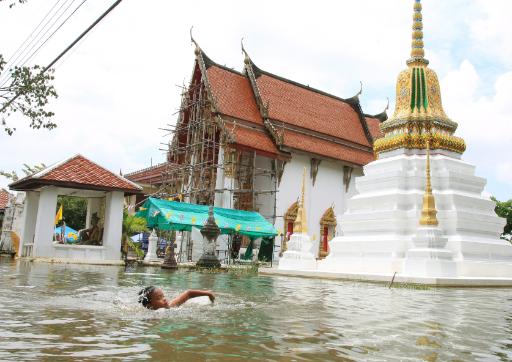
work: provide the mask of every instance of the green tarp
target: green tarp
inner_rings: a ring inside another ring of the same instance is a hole
[[[209,206],[201,205],[151,198],[148,199],[136,214],[136,216],[145,218],[149,228],[157,228],[161,230],[170,230],[191,231],[192,227],[202,228],[208,217]],[[214,207],[214,214],[216,222],[220,229],[222,234],[229,234],[238,233],[248,236],[253,239],[261,237],[272,237],[277,235],[277,231],[273,225],[266,220],[259,213],[254,212]]]

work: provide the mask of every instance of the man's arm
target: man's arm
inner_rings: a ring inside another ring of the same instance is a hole
[[[183,304],[184,303],[188,300],[192,298],[203,296],[208,296],[212,303],[215,299],[215,298],[214,294],[210,291],[202,290],[187,290],[171,301],[169,303],[169,307],[177,307]]]

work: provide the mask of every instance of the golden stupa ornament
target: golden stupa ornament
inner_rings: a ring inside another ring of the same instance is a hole
[[[375,141],[374,150],[377,154],[383,152],[401,148],[416,149],[426,149],[427,135],[430,134],[431,146],[436,149],[443,149],[459,153],[464,153],[465,149],[464,139],[453,136],[458,124],[449,119],[443,110],[439,83],[436,73],[428,67],[429,62],[424,57],[423,25],[421,0],[415,0],[413,18],[411,56],[407,61],[408,68],[402,71],[398,77],[396,87],[396,104],[393,116],[381,124],[381,129],[386,136]]]
[[[420,220],[420,225],[429,225],[438,226],[437,213],[435,204],[435,200],[432,191],[431,183],[430,162],[430,148],[429,146],[430,142],[427,138],[426,170],[426,185],[425,192],[423,198],[423,205]]]
[[[297,216],[294,223],[293,229],[293,233],[299,234],[304,233],[302,234],[307,234],[308,229],[307,224],[305,204],[305,194],[306,172],[306,166],[304,168],[301,191],[301,196],[299,202],[297,213]]]

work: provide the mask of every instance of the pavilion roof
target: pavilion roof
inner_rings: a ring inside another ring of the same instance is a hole
[[[55,164],[39,172],[19,180],[9,185],[10,190],[26,191],[33,190],[45,186],[51,185],[61,187],[105,191],[122,191],[129,194],[135,194],[140,192],[142,188],[131,181],[110,171],[81,155],[77,155]]]
[[[7,208],[7,204],[9,200],[10,194],[9,192],[4,189],[0,189],[0,210],[4,210]]]

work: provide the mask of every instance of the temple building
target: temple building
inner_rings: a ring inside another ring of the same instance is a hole
[[[320,242],[318,254],[321,258],[327,254],[327,242],[341,231],[334,215],[345,210],[347,200],[354,192],[354,177],[362,175],[362,167],[374,159],[373,144],[381,135],[380,124],[387,119],[386,112],[372,116],[363,113],[359,99],[361,92],[350,98],[341,98],[273,74],[257,67],[242,46],[244,58],[242,73],[226,67],[211,60],[192,38],[195,48],[195,60],[190,84],[184,92],[177,122],[169,130],[172,134],[165,163],[125,175],[129,179],[144,187],[147,194],[199,204],[213,204],[219,207],[258,211],[280,231],[284,245],[291,234],[297,213],[297,201],[300,194],[303,169],[307,167],[308,226],[313,238]]]

